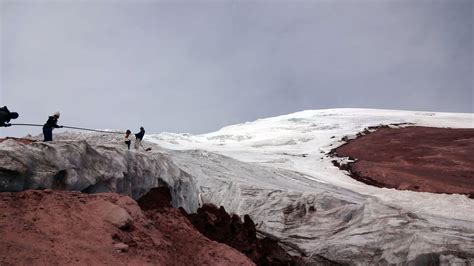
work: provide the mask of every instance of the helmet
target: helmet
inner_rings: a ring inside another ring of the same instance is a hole
[[[53,112],[53,116],[57,116],[59,119],[60,115],[60,112],[58,111],[54,113]]]
[[[11,111],[10,116],[12,119],[17,119],[19,116],[20,115],[16,112],[12,112]]]

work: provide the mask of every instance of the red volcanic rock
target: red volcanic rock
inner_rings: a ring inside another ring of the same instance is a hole
[[[99,202],[93,206],[90,206],[93,208],[101,215],[104,220],[109,222],[113,225],[120,229],[126,229],[133,225],[133,218],[129,215],[127,211],[119,206],[107,201]]]
[[[343,167],[348,168],[354,178],[371,185],[398,189],[440,193],[459,193],[474,196],[474,129],[463,129],[416,127],[407,127],[405,128],[382,128],[351,141],[335,150],[336,156],[355,158],[356,162]]]
[[[314,258],[304,258],[289,255],[280,245],[278,241],[267,237],[263,238],[257,238],[257,231],[254,223],[248,215],[245,215],[243,222],[239,216],[235,215],[229,215],[223,207],[218,208],[210,204],[206,204],[201,208],[199,208],[197,213],[188,215],[189,219],[199,231],[211,239],[228,245],[240,251],[249,257],[258,265],[304,265],[314,263],[321,265],[338,265],[321,257],[317,260]]]
[[[76,192],[52,191],[30,191],[0,194],[0,265],[63,265],[67,264],[86,265],[106,264],[111,265],[224,265],[254,265],[247,257],[226,245],[211,241],[196,230],[179,210],[172,209],[150,215],[153,219],[148,218],[132,198],[109,193],[88,195]]]
[[[217,242],[226,244],[242,252],[259,265],[301,265],[305,262],[299,257],[290,256],[276,241],[268,238],[261,239],[257,238],[257,231],[255,225],[248,215],[244,215],[244,222],[238,215],[229,215],[223,207],[218,208],[214,205],[206,204],[202,207],[194,214],[186,214],[184,210],[177,211],[170,206],[171,196],[168,188],[164,187],[151,189],[148,193],[138,200],[138,202],[142,209],[146,210],[146,215],[152,220],[157,223],[162,223],[163,213],[169,215],[174,213],[181,218],[183,214],[187,216],[190,222],[203,234],[207,237]],[[328,263],[324,265],[330,265],[334,263]]]
[[[137,202],[142,210],[161,210],[166,207],[167,208],[172,208],[171,201],[172,199],[169,188],[164,186],[165,187],[157,187],[153,188],[146,194],[140,198]]]

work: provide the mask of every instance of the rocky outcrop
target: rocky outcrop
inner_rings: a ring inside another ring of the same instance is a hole
[[[121,230],[125,230],[129,228],[133,225],[133,219],[126,210],[114,204],[107,201],[104,201],[91,207],[97,211],[101,216],[106,221],[110,223]]]
[[[222,206],[219,208],[211,204],[206,204],[198,209],[197,213],[189,214],[188,217],[194,226],[203,234],[209,238],[218,242],[226,244],[238,250],[247,256],[258,265],[305,265],[309,264],[316,265],[338,265],[338,264],[322,257],[314,258],[307,257],[293,249],[295,256],[290,255],[287,250],[281,247],[277,239],[264,236],[261,238],[257,237],[257,230],[255,224],[249,216],[245,215],[243,220],[236,214],[230,215]]]
[[[22,192],[8,192],[0,193],[0,251],[0,265],[7,265],[162,265],[253,265],[252,261],[231,247],[210,240],[199,233],[179,210],[171,209],[159,214],[159,219],[151,218],[142,211],[133,199],[113,193],[87,194],[78,192],[29,190]]]

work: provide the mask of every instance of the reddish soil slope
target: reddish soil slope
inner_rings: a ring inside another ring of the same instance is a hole
[[[0,265],[63,265],[68,264],[95,265],[99,264],[116,265],[253,265],[252,261],[241,253],[230,247],[210,240],[197,231],[184,215],[178,209],[167,209],[166,212],[152,213],[147,217],[132,198],[113,194],[101,194],[89,195],[76,192],[42,191],[30,191],[0,194]]]
[[[266,237],[262,239],[257,238],[257,230],[254,223],[248,215],[244,215],[244,222],[238,215],[229,215],[223,207],[218,208],[213,205],[205,204],[203,207],[198,209],[197,213],[187,215],[181,208],[180,213],[185,215],[198,230],[207,237],[215,241],[226,244],[238,250],[249,257],[258,265],[305,265],[309,263],[320,265],[337,265],[336,263],[319,256],[314,256],[310,258],[302,256],[291,256],[280,246],[278,241]],[[139,205],[150,219],[158,223],[163,223],[162,218],[163,213],[174,213],[178,211],[169,204],[171,200],[171,196],[168,188],[164,187],[151,189],[148,193],[138,200]]]
[[[357,162],[341,167],[348,169],[353,177],[365,183],[377,186],[409,190],[439,193],[459,193],[474,196],[474,129],[431,128],[427,127],[407,127],[405,128],[381,128],[372,133],[357,138],[338,148],[334,151],[337,156],[355,158]]]

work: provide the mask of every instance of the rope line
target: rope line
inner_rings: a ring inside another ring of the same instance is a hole
[[[111,131],[107,131],[99,130],[84,128],[68,126],[63,126],[63,128],[75,129],[80,130],[89,131],[105,133],[120,134],[125,134],[125,132]]]
[[[125,134],[125,132],[111,131],[98,130],[94,129],[85,128],[68,126],[63,126],[63,128],[73,129],[87,131],[98,132],[102,133],[121,134]],[[43,127],[43,125],[39,124],[18,123],[13,123],[10,125],[15,126],[34,126]]]
[[[44,125],[34,124],[20,123],[13,123],[10,125],[15,126],[13,125],[26,126],[42,126]]]

